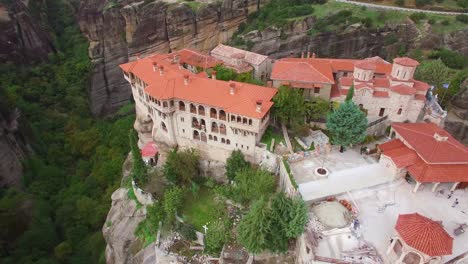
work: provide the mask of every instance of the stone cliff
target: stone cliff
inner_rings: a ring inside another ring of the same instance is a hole
[[[131,92],[128,84],[123,78],[118,65],[125,62],[139,54],[144,55],[156,52],[168,52],[186,47],[190,47],[203,51],[208,51],[221,42],[227,41],[236,30],[239,24],[246,21],[247,15],[255,10],[268,0],[251,0],[193,1],[188,4],[180,1],[144,0],[146,1],[126,0],[83,0],[78,13],[78,20],[81,30],[90,42],[89,55],[93,62],[94,69],[90,84],[91,109],[95,115],[104,115],[112,113],[122,105],[130,100]]]
[[[39,11],[45,4],[43,0],[33,1],[29,1],[29,5],[34,5],[33,7],[29,7],[26,1],[14,0],[7,6],[0,3],[0,63],[11,62],[26,64],[30,64],[46,60],[49,53],[56,51],[50,35],[46,29],[45,15]]]
[[[455,96],[451,103],[450,109],[445,123],[445,128],[455,137],[460,140],[463,144],[468,145],[468,79],[464,79],[466,80],[460,85],[460,92]]]
[[[0,187],[8,186],[9,187],[21,187],[21,179],[23,172],[22,159],[30,152],[25,139],[19,128],[19,124],[18,120],[20,116],[19,112],[15,110],[11,111],[7,111],[4,109],[0,109],[0,183]]]

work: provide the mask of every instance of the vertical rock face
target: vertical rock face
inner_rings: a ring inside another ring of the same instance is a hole
[[[466,80],[461,84],[460,88],[460,92],[455,96],[451,103],[451,107],[448,114],[444,124],[447,131],[448,131],[461,142],[466,145],[468,145],[468,79],[464,79]]]
[[[15,0],[8,6],[0,4],[0,63],[13,62],[24,64],[29,64],[46,60],[50,52],[56,52],[49,34],[44,28],[44,24],[40,16],[39,11],[40,7],[45,5],[42,0],[34,1],[34,8],[29,8],[24,1]]]
[[[19,113],[15,111],[11,111],[10,113],[6,113],[0,112],[0,187],[8,186],[9,187],[20,187],[21,177],[23,173],[22,160],[26,155],[28,151],[23,135],[18,131],[18,123]]]
[[[239,0],[207,1],[195,4],[193,9],[187,5],[176,1],[148,0],[144,1],[128,0],[83,0],[81,4],[78,16],[79,25],[83,33],[90,40],[89,55],[94,64],[94,70],[90,85],[90,95],[92,112],[97,115],[104,115],[112,113],[131,98],[131,92],[128,84],[123,78],[118,65],[125,62],[139,54],[144,55],[156,52],[168,52],[186,47],[190,47],[202,51],[208,51],[220,42],[227,41],[236,30],[239,24],[246,21],[247,15],[268,0]]]

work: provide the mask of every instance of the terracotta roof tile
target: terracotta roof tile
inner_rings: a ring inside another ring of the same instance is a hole
[[[373,96],[376,97],[390,97],[388,92],[384,91],[374,91]]]
[[[144,157],[154,157],[158,152],[159,151],[156,144],[152,141],[149,141],[141,150],[141,155]]]
[[[402,95],[412,95],[416,94],[416,89],[413,88],[409,86],[402,84],[397,84],[399,85],[391,86],[390,89],[392,91],[398,93]]]
[[[345,86],[349,86],[353,85],[353,82],[354,78],[352,77],[341,77],[339,80],[340,84]]]
[[[406,57],[399,57],[401,58],[396,58],[392,61],[400,65],[414,67],[419,65],[419,62],[413,59]]]
[[[432,123],[393,123],[391,126],[408,144],[413,149],[414,149],[423,160],[428,163],[439,164],[468,164],[468,148],[459,142],[454,138],[445,130]],[[444,141],[437,140],[434,136],[436,134],[448,138]]]
[[[179,66],[167,60],[167,55],[156,54],[152,56],[129,63],[121,65],[122,69],[127,72],[131,72],[148,84],[144,91],[157,99],[180,99],[221,108],[228,112],[255,118],[262,118],[269,111],[273,104],[271,101],[277,91],[276,89],[244,83],[234,82],[236,87],[234,96],[230,94],[229,82],[200,77],[184,69],[179,69]],[[164,72],[162,76],[159,72],[153,72],[153,63],[157,63],[158,66],[164,66]],[[256,111],[256,100],[263,100],[261,113]],[[189,81],[186,86],[183,76],[189,76]],[[133,65],[130,71],[129,64]]]
[[[183,49],[170,54],[169,55],[171,58],[176,55],[180,55],[180,62],[199,67],[206,69],[215,67],[216,66],[223,63],[223,62],[215,58],[205,54],[200,53],[196,51],[188,49]]]
[[[392,160],[398,168],[404,168],[414,163],[418,158],[417,154],[412,150],[405,146],[399,139],[396,139],[379,145],[379,148],[383,151],[384,155],[392,159]]]
[[[453,246],[453,238],[448,234],[440,223],[423,216],[416,213],[411,214],[403,214],[399,215],[395,228],[398,233],[405,242],[407,244],[413,248],[430,256],[434,256],[451,255]]]
[[[325,64],[315,63],[308,61],[298,61],[300,62],[285,60],[277,60],[274,65],[271,76],[271,80],[285,80],[299,82],[303,82],[324,83],[333,84],[334,82],[332,71],[329,65]]]
[[[430,87],[430,85],[424,82],[416,80],[413,79],[414,84],[413,86],[416,90],[421,91],[427,91]]]
[[[390,81],[386,78],[374,78],[373,81],[375,87],[389,88],[390,86]]]
[[[426,96],[423,94],[415,94],[415,100],[420,100],[425,101],[426,100]]]
[[[269,57],[264,55],[247,51],[233,47],[221,44],[218,45],[218,46],[214,48],[211,52],[211,54],[215,55],[219,55],[225,57],[227,57],[238,56],[240,59],[239,54],[244,56],[241,58],[246,62],[253,65],[260,65]]]
[[[358,69],[369,70],[375,70],[376,66],[376,63],[370,60],[363,60],[355,63],[355,67],[360,68]]]

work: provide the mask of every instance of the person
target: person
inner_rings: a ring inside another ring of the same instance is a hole
[[[457,198],[452,205],[452,208],[454,208],[459,204],[458,199],[459,198]]]

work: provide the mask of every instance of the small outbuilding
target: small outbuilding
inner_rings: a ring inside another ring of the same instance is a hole
[[[399,215],[395,228],[397,235],[391,239],[391,243],[386,253],[391,262],[397,264],[423,264],[428,263],[433,264],[442,263],[442,255],[452,255],[453,242],[453,238],[446,232],[441,223],[428,218],[417,213],[411,214],[403,214]]]
[[[141,150],[141,154],[142,158],[146,165],[154,166],[158,163],[157,162],[159,155],[159,150],[157,147],[156,143],[152,141],[149,141]]]

